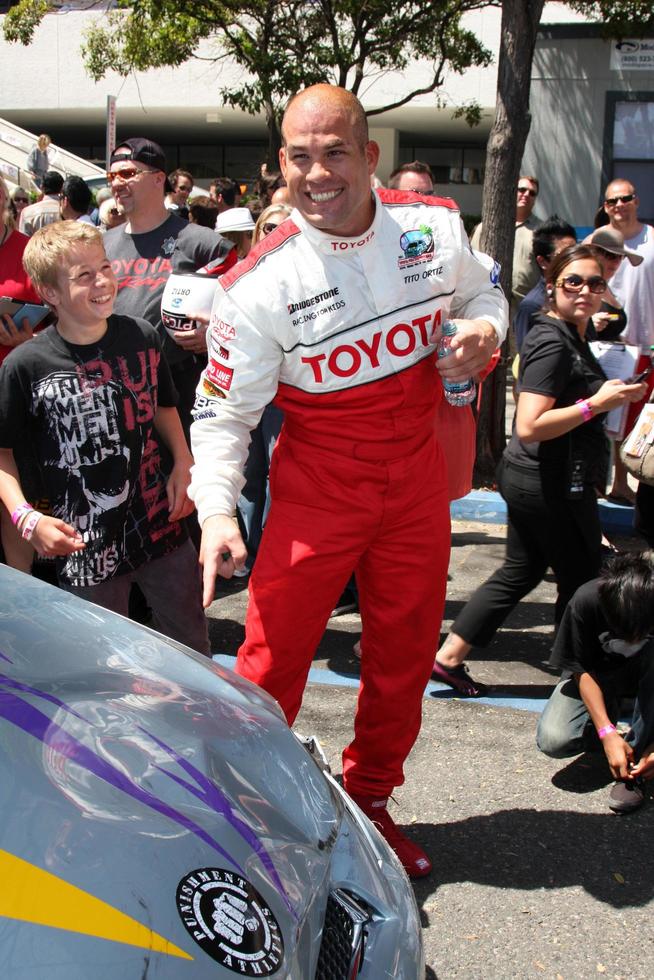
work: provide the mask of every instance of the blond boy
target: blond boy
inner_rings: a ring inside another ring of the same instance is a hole
[[[208,654],[207,627],[201,604],[197,556],[180,521],[194,509],[186,494],[192,461],[175,406],[177,398],[155,329],[143,320],[112,314],[117,285],[98,230],[86,224],[59,221],[36,232],[25,250],[24,263],[41,298],[55,310],[56,323],[8,356],[0,371],[0,495],[20,533],[42,554],[55,557],[60,586],[104,607],[126,615],[131,584],[137,582],[147,597],[159,630]],[[14,449],[25,443],[32,445],[54,516],[41,515],[25,502],[14,459]],[[170,450],[174,465],[168,478],[163,476],[156,433]]]

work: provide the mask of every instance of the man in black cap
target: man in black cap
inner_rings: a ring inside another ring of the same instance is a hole
[[[187,437],[196,388],[204,363],[204,337],[195,330],[189,335],[178,334],[177,343],[170,339],[161,321],[161,301],[166,282],[171,273],[191,273],[221,258],[225,258],[224,269],[234,263],[232,244],[209,229],[189,223],[166,209],[164,202],[166,163],[163,151],[156,142],[136,136],[121,142],[112,153],[108,179],[114,198],[126,214],[127,223],[107,232],[104,239],[105,248],[118,281],[119,292],[115,306],[115,312],[144,318],[158,329],[180,398],[179,411]]]

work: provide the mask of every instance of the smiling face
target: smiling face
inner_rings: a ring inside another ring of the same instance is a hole
[[[525,221],[531,214],[533,210],[538,192],[538,186],[531,178],[522,176],[519,179],[517,187],[517,206],[516,219],[519,221]]]
[[[280,153],[280,165],[287,183],[291,204],[297,208],[312,226],[326,233],[346,237],[359,236],[369,228],[374,216],[374,204],[369,180],[379,160],[379,148],[376,143],[362,139],[361,126],[356,124],[350,94],[333,86],[321,85],[307,90],[293,101],[285,116],[283,125],[284,145]]]
[[[563,319],[570,323],[585,326],[592,315],[600,310],[604,290],[600,293],[591,292],[588,284],[584,284],[579,292],[574,292],[562,285],[558,285],[554,282],[548,282],[548,287],[553,289],[553,310]],[[557,282],[560,283],[569,276],[575,275],[586,279],[594,277],[602,277],[602,270],[598,261],[594,259],[578,259],[568,264],[558,273]]]
[[[145,215],[162,207],[165,174],[161,171],[151,169],[139,162],[129,159],[115,160],[111,164],[110,172],[113,178],[109,181],[113,197],[127,215]]]
[[[56,286],[42,286],[41,291],[44,299],[55,308],[60,325],[64,327],[88,328],[103,323],[112,312],[117,290],[117,283],[109,261],[101,245],[79,243],[72,246],[65,257],[59,261]]]
[[[186,206],[189,195],[193,188],[192,182],[186,177],[182,175],[179,175],[176,180],[175,186],[170,196],[172,201],[180,207]]]
[[[634,187],[629,181],[618,179],[609,184],[606,189],[604,208],[609,218],[611,226],[621,231],[626,238],[630,237],[634,228],[638,223],[638,206],[639,202]],[[632,200],[624,201],[625,197]]]

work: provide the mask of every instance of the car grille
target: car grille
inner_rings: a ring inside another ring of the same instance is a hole
[[[365,927],[372,917],[361,902],[342,889],[337,889],[329,894],[315,980],[355,980],[364,958],[366,932]]]

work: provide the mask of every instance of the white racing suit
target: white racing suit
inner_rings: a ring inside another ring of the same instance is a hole
[[[202,523],[211,515],[234,513],[251,431],[272,399],[284,411],[285,421],[271,467],[272,505],[251,582],[245,641],[239,652],[236,670],[276,696],[291,724],[299,709],[311,661],[334,606],[352,571],[356,569],[363,629],[361,680],[354,739],[343,755],[345,785],[352,794],[383,797],[403,781],[402,765],[419,732],[422,694],[430,673],[443,611],[450,533],[445,461],[434,432],[434,413],[443,389],[434,363],[441,324],[447,317],[482,318],[495,325],[500,343],[506,331],[506,304],[492,259],[470,249],[455,202],[395,191],[379,191],[372,226],[358,239],[337,238],[312,228],[297,211],[220,281],[211,316],[208,366],[199,385],[191,433],[195,461],[190,492]]]

